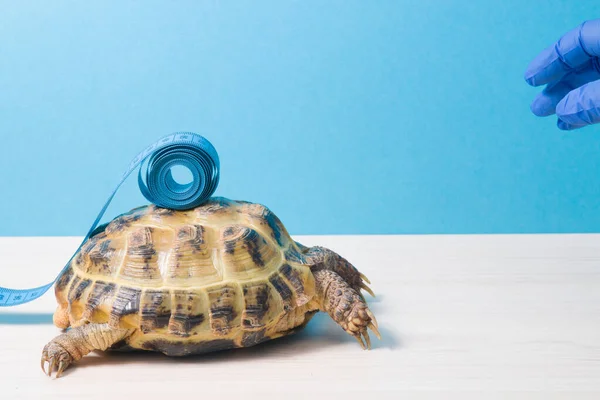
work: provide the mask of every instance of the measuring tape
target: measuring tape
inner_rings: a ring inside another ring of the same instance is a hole
[[[120,181],[106,202],[77,250],[69,260],[58,276],[51,283],[32,289],[13,289],[0,287],[0,306],[14,306],[26,303],[39,298],[52,287],[60,275],[67,269],[75,255],[92,234],[97,226],[119,188],[133,171],[139,167],[138,182],[141,192],[148,201],[160,207],[181,210],[195,208],[208,199],[215,191],[219,181],[219,171],[220,167],[218,155],[212,144],[204,137],[195,133],[187,132],[177,132],[164,137],[149,146],[132,160]],[[172,177],[171,169],[175,166],[182,166],[188,168],[192,174],[193,179],[189,184],[178,184]]]

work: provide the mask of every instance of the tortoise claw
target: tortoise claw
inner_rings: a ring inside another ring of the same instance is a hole
[[[353,309],[348,318],[347,322],[344,326],[344,330],[354,336],[364,350],[372,348],[370,337],[368,333],[368,329],[371,329],[380,340],[381,336],[378,330],[377,323],[372,313],[367,306],[363,304]]]
[[[361,334],[360,333],[353,336],[355,337],[355,338],[359,343],[363,349],[364,350],[366,350],[366,347],[364,342],[363,341]]]
[[[376,297],[374,293],[371,288],[368,287],[365,283],[361,283],[360,286],[362,289],[369,293],[372,297]]]
[[[53,371],[56,366],[57,362],[56,358],[53,357],[49,362],[49,366],[48,368],[47,375],[50,377]]]
[[[366,311],[367,314],[375,328],[378,328],[378,324],[376,319],[373,313],[367,308]]]
[[[381,340],[381,336],[380,332],[379,332],[377,327],[371,322],[370,324],[369,322],[368,328],[370,328],[379,340]]]
[[[51,342],[43,349],[41,360],[41,367],[44,374],[50,377],[52,376],[52,372],[57,368],[55,378],[60,377],[66,368],[72,363],[73,359],[72,357],[63,347],[56,343]],[[48,363],[48,368],[46,371],[46,363]]]
[[[370,351],[371,347],[371,341],[367,330],[365,329],[362,333],[366,342],[367,346],[367,347]]]
[[[353,335],[357,341],[358,341],[361,346],[363,350],[371,350],[372,346],[371,347],[371,342],[367,329],[364,329]]]
[[[68,363],[64,361],[60,361],[57,372],[55,377],[58,378],[60,377],[66,368],[69,364]]]
[[[370,280],[363,274],[361,273],[359,273],[359,275],[363,281],[364,281],[368,284],[371,284]]]

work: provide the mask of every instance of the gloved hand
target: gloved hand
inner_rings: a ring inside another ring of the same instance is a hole
[[[600,19],[585,22],[560,38],[557,42],[540,53],[529,65],[525,74],[525,80],[533,86],[547,85],[531,104],[531,111],[538,116],[548,116],[556,113],[558,119],[557,126],[563,130],[571,130],[600,122]]]

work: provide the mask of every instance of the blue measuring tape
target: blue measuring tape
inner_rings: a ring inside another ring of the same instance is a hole
[[[117,191],[131,173],[139,166],[138,181],[141,192],[148,201],[160,207],[181,210],[195,208],[208,199],[216,190],[219,180],[219,173],[220,167],[218,155],[212,144],[204,137],[195,133],[187,132],[177,132],[164,137],[149,146],[132,160],[120,181],[106,202],[77,250],[69,260],[61,272],[53,281],[45,285],[31,289],[13,289],[0,287],[0,306],[14,306],[26,303],[39,298],[51,288],[62,273],[66,270],[81,247],[91,236],[107,209]],[[170,170],[175,166],[182,166],[189,169],[193,178],[189,184],[180,184],[175,181]]]

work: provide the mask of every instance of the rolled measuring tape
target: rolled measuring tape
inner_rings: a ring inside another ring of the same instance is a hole
[[[53,281],[45,285],[31,289],[13,289],[0,287],[0,307],[14,306],[26,303],[39,298],[51,288],[62,273],[66,270],[81,247],[91,236],[118,190],[131,173],[139,167],[138,182],[141,192],[148,201],[160,207],[181,210],[192,209],[202,204],[214,193],[218,185],[220,172],[220,166],[218,154],[212,144],[204,137],[195,133],[187,132],[176,132],[160,139],[138,154],[132,161],[116,187],[102,208],[82,242],[61,271]],[[181,184],[176,182],[172,175],[171,169],[176,166],[182,166],[188,168],[192,175],[192,181],[187,184]]]

